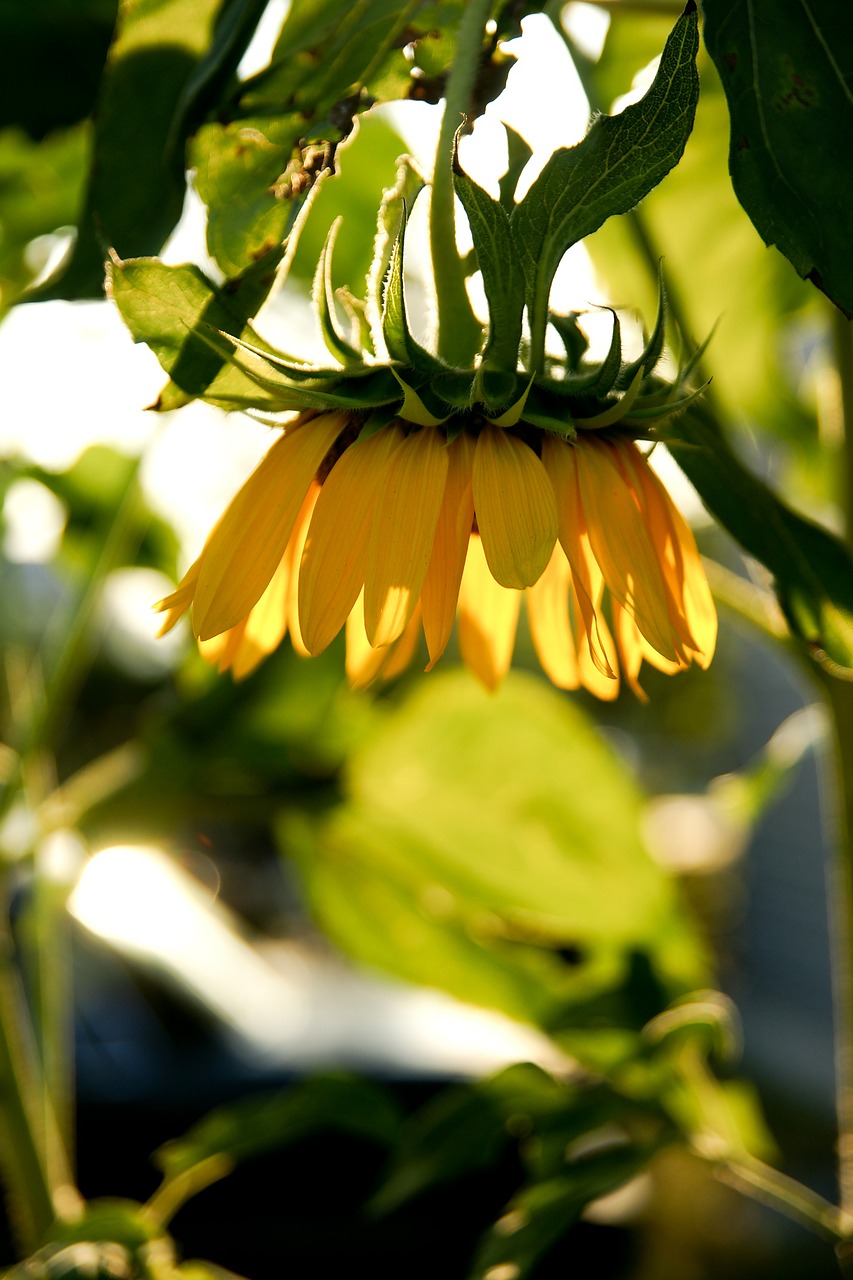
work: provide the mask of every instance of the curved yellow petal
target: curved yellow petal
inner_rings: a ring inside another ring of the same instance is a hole
[[[576,689],[579,683],[578,661],[570,623],[568,597],[571,584],[571,570],[562,548],[556,545],[548,565],[536,584],[529,588],[525,596],[532,640],[542,668],[554,684],[563,689]]]
[[[371,529],[377,502],[384,483],[390,455],[403,439],[402,429],[396,425],[357,442],[346,449],[325,480],[310,523],[299,570],[298,613],[303,643],[310,654],[317,654],[327,647],[343,626],[355,603],[364,583]]]
[[[553,488],[540,460],[530,447],[507,431],[486,424],[478,437],[473,466],[473,492],[477,526],[488,565],[495,580],[506,588],[524,589],[536,582],[548,563],[557,537],[557,514]]]
[[[474,511],[472,480],[474,440],[464,431],[448,445],[448,470],[441,510],[436,528],[431,557],[421,592],[423,611],[423,626],[430,660],[427,670],[431,669],[446,648],[455,622],[460,584],[473,525]]]
[[[489,689],[494,690],[500,684],[511,662],[521,598],[521,592],[501,587],[493,578],[486,560],[480,537],[474,533],[471,538],[459,592],[459,636],[460,652],[465,663]]]
[[[606,442],[585,437],[576,452],[580,494],[586,517],[591,547],[611,593],[634,617],[641,632],[662,656],[671,660],[678,660],[682,657],[681,639],[670,618],[668,592],[659,558],[634,489],[617,463],[612,446]]]
[[[611,681],[616,674],[608,655],[611,649],[604,642],[599,613],[604,587],[604,578],[591,548],[585,515],[580,496],[575,447],[553,436],[545,436],[542,445],[542,460],[554,490],[557,506],[559,540],[571,568],[579,611],[583,616],[585,642],[588,646],[592,660],[604,677]]]
[[[387,646],[403,634],[417,606],[433,547],[448,472],[448,452],[445,437],[433,427],[427,427],[410,433],[395,449],[385,470],[374,518],[364,586],[365,627],[369,641],[375,647]]]
[[[693,534],[659,477],[636,446],[625,444],[623,449],[647,501],[647,512],[656,546],[664,548],[662,560],[665,576],[672,596],[673,608],[685,622],[683,633],[688,651],[701,667],[707,668],[713,656],[717,635],[717,613]]]
[[[200,556],[189,568],[181,580],[175,591],[155,604],[153,609],[157,612],[166,612],[166,616],[157,634],[161,638],[170,631],[191,606],[196,588],[202,560]]]
[[[587,629],[587,621],[575,588],[573,588],[571,599],[574,619],[579,678],[581,685],[600,700],[611,701],[617,697],[620,689],[619,666],[615,643],[604,616],[599,613],[596,618],[598,638],[605,654],[606,670],[602,670],[593,657],[593,649]]]
[[[416,609],[403,634],[393,645],[375,649],[368,641],[364,623],[364,596],[362,592],[346,622],[346,671],[349,682],[353,688],[366,688],[375,678],[391,679],[400,674],[409,666],[417,646],[421,621],[420,608]]]
[[[614,599],[612,603],[612,611],[615,634],[620,656],[620,668],[629,686],[641,702],[647,702],[648,698],[641,686],[638,679],[644,656],[643,638],[634,620],[628,612]]]
[[[203,659],[222,673],[228,670],[241,644],[246,624],[245,618],[233,627],[206,640],[197,641],[199,651]]]
[[[290,557],[286,552],[263,594],[245,621],[242,640],[230,663],[230,668],[235,679],[239,680],[245,678],[259,665],[261,661],[278,647],[287,632],[287,599],[291,574]]]
[[[298,590],[300,566],[311,519],[321,491],[321,485],[315,480],[309,489],[298,515],[286,554],[290,568],[288,592],[286,603],[287,623],[293,648],[302,657],[310,656],[302,637],[298,613]]]
[[[284,554],[298,512],[306,492],[325,455],[347,423],[349,416],[343,413],[323,414],[288,429],[270,450],[234,498],[206,544],[193,604],[194,629],[199,639],[207,639],[230,628],[245,617],[262,594]]]

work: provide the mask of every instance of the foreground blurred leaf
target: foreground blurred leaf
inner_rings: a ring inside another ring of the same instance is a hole
[[[853,131],[853,74],[842,54],[853,42],[853,15],[849,6],[833,0],[776,0],[772,21],[764,21],[754,0],[705,0],[705,39],[724,85],[731,115],[730,172],[736,193],[766,244],[778,246],[802,277],[809,278],[849,315],[853,312],[853,268],[848,250],[853,234],[851,203],[842,175],[849,172],[849,140]]]
[[[708,508],[749,554],[763,563],[773,575],[780,603],[793,632],[803,641],[810,655],[831,671],[834,666],[842,669],[849,680],[853,671],[853,560],[843,543],[826,530],[792,511],[740,463],[721,433],[709,409],[695,404],[678,420],[666,443]]]
[[[617,1188],[645,1167],[656,1150],[655,1146],[625,1145],[580,1159],[559,1176],[524,1187],[509,1203],[504,1213],[481,1243],[469,1275],[471,1280],[484,1280],[504,1276],[519,1280],[530,1273],[538,1261],[575,1223],[586,1205]]]
[[[85,125],[53,134],[41,143],[33,143],[17,129],[4,129],[0,134],[0,312],[5,311],[46,265],[53,246],[49,239],[36,246],[30,243],[39,236],[47,237],[60,228],[69,228],[76,222],[89,157],[90,135]]]
[[[97,105],[94,151],[86,200],[73,256],[61,275],[45,287],[40,297],[90,298],[100,293],[107,250],[111,248],[124,258],[158,252],[181,214],[185,192],[185,142],[218,79],[232,70],[264,6],[263,0],[134,0],[122,7],[119,25],[107,60]]]
[[[219,1108],[203,1118],[184,1137],[172,1140],[158,1150],[154,1158],[168,1179],[178,1178],[213,1157],[226,1157],[235,1163],[293,1143],[317,1133],[332,1130],[349,1133],[385,1146],[394,1141],[399,1125],[399,1114],[390,1094],[378,1084],[351,1076],[316,1076],[291,1089],[259,1098],[252,1098]]]
[[[310,833],[293,814],[281,824],[281,841],[297,856],[310,902],[329,936],[357,959],[544,1026],[579,1052],[581,1041],[567,1028],[596,1026],[615,1054],[625,1051],[624,1030],[669,1002],[663,991],[694,985],[703,969],[694,939],[676,912],[670,883],[644,852],[637,829],[639,797],[631,780],[579,709],[532,679],[515,674],[497,695],[488,695],[462,672],[434,678],[403,705],[350,759],[346,802]],[[606,996],[631,976],[631,995],[625,1004]]]

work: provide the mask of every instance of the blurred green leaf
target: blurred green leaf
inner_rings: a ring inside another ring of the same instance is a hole
[[[172,410],[202,394],[209,400],[229,403],[247,398],[256,405],[265,398],[262,390],[193,331],[207,328],[260,341],[248,323],[271,288],[281,255],[281,249],[268,255],[234,279],[217,289],[196,266],[168,266],[155,257],[109,263],[108,289],[135,341],[148,343],[171,378],[153,407],[161,411]],[[273,395],[267,396],[271,407],[277,403]]]
[[[50,239],[37,246],[30,243],[38,237],[47,236],[61,228],[70,229],[76,222],[83,191],[90,147],[90,131],[85,125],[51,134],[41,143],[32,142],[17,128],[4,129],[0,134],[0,312],[5,311],[46,265],[53,248]]]
[[[773,7],[773,21],[766,22],[754,0],[707,0],[703,6],[705,39],[723,83],[731,114],[729,164],[734,190],[766,244],[778,246],[802,277],[810,279],[848,315],[853,314],[853,276],[849,248],[853,233],[853,215],[848,190],[841,176],[849,171],[849,140],[853,131],[853,74],[843,54],[853,39],[850,7],[832,0],[813,0],[807,7],[798,0],[779,0]]]
[[[118,8],[118,0],[30,0],[26,3],[13,2],[0,5],[0,126],[17,125],[35,140],[83,121],[92,111]],[[26,86],[20,72],[26,68]]]
[[[698,19],[695,9],[679,18],[666,43],[654,81],[644,97],[615,116],[596,117],[582,143],[555,152],[512,215],[512,227],[524,275],[534,363],[542,356],[551,284],[562,257],[571,246],[600,227],[610,216],[631,210],[678,162],[691,132],[699,87],[695,61],[698,44]]]
[[[185,141],[216,75],[198,74],[206,55],[221,72],[224,51],[217,39],[216,19],[224,18],[220,29],[232,33],[234,23],[228,21],[235,9],[252,11],[257,19],[263,6],[260,0],[136,0],[124,6],[104,72],[97,105],[94,149],[87,194],[73,256],[63,270],[39,292],[41,297],[85,298],[100,295],[105,259],[110,248],[125,258],[158,252],[180,216],[185,196]],[[225,62],[240,57],[239,43],[231,42]],[[252,23],[239,28],[244,41],[250,36]]]
[[[636,1107],[604,1086],[561,1082],[531,1063],[519,1063],[487,1079],[446,1089],[405,1121],[384,1181],[369,1206],[374,1213],[384,1214],[437,1185],[463,1177],[494,1164],[508,1144],[519,1143],[523,1162],[533,1177],[544,1179],[565,1169],[567,1145],[575,1139],[636,1111]]]
[[[558,1177],[525,1187],[509,1202],[504,1213],[482,1241],[469,1274],[471,1280],[482,1280],[503,1275],[519,1280],[530,1273],[538,1261],[574,1224],[588,1203],[616,1189],[646,1166],[657,1147],[628,1145],[580,1159]]]
[[[793,632],[803,641],[808,652],[827,669],[842,668],[848,679],[853,668],[853,560],[842,542],[824,529],[794,512],[742,465],[723,436],[710,410],[695,404],[678,419],[666,443],[708,508],[749,554],[763,563],[773,575],[780,603]]]
[[[351,756],[345,803],[310,832],[291,814],[280,826],[281,842],[297,858],[311,905],[329,936],[358,960],[547,1027],[574,1051],[593,1053],[593,1032],[587,1042],[568,1028],[591,1027],[600,1033],[599,1052],[617,1056],[628,1051],[641,1007],[652,1017],[678,991],[694,985],[703,968],[697,945],[676,910],[670,882],[644,852],[637,829],[639,797],[628,775],[578,708],[531,678],[515,675],[496,696],[488,694],[461,672],[431,679],[429,687],[416,692]],[[648,956],[625,1003],[612,996],[636,967],[631,953]]]
[[[205,1116],[184,1137],[172,1140],[155,1152],[155,1159],[167,1179],[175,1179],[214,1157],[227,1157],[237,1163],[329,1130],[347,1133],[385,1146],[393,1143],[399,1127],[400,1119],[396,1104],[387,1090],[370,1081],[354,1077],[329,1075],[311,1078],[291,1089],[262,1097],[245,1099],[219,1108]]]

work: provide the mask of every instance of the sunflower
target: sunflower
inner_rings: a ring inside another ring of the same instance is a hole
[[[643,661],[667,673],[711,662],[716,636],[716,614],[692,534],[636,442],[614,432],[579,431],[572,441],[519,422],[509,429],[467,413],[451,419],[452,426],[415,424],[398,418],[373,431],[349,412],[305,412],[293,419],[234,498],[176,591],[160,603],[166,632],[189,608],[203,657],[243,678],[289,634],[298,652],[316,656],[346,627],[346,667],[353,685],[394,676],[411,663],[422,631],[431,669],[448,644],[457,616],[459,648],[464,662],[490,688],[497,687],[511,660],[521,600],[525,600],[533,644],[547,676],[562,689],[584,687],[602,699],[617,695],[620,675],[640,695],[639,674]]]
[[[423,635],[430,670],[443,654],[456,624],[461,658],[490,689],[498,685],[511,661],[522,597],[538,659],[554,684],[613,699],[622,679],[639,695],[642,663],[670,673],[712,660],[717,618],[693,536],[652,469],[641,443],[662,440],[661,425],[702,391],[689,385],[699,352],[669,382],[660,372],[667,317],[662,281],[657,320],[635,359],[624,359],[620,319],[614,311],[610,348],[594,362],[578,314],[556,315],[550,308],[551,283],[564,251],[612,214],[637,202],[678,156],[631,188],[630,201],[617,171],[599,172],[592,199],[585,184],[585,164],[598,174],[601,131],[637,128],[642,142],[646,108],[672,112],[682,147],[692,120],[678,97],[667,98],[672,75],[693,75],[678,51],[684,32],[696,46],[695,19],[687,15],[668,44],[646,106],[627,107],[618,124],[597,122],[577,148],[556,152],[520,203],[495,201],[463,171],[454,145],[452,183],[467,215],[489,311],[477,348],[448,340],[439,307],[439,351],[458,347],[458,367],[418,344],[407,321],[403,263],[408,209],[424,181],[405,160],[381,208],[365,298],[332,288],[332,255],[339,222],[333,225],[317,266],[313,298],[334,367],[309,366],[272,349],[248,325],[212,330],[197,316],[189,340],[209,362],[212,347],[225,371],[205,387],[204,397],[227,408],[248,410],[280,431],[275,443],[232,501],[176,591],[160,603],[166,631],[188,610],[204,658],[239,678],[246,675],[289,634],[297,652],[318,655],[345,629],[347,673],[356,686],[395,675],[411,663]]]

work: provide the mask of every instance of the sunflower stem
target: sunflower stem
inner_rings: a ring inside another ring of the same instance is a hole
[[[482,343],[483,335],[482,327],[473,312],[468,295],[464,265],[456,246],[455,197],[451,164],[454,135],[468,114],[481,55],[484,29],[491,12],[491,0],[470,0],[464,7],[459,29],[457,52],[446,83],[444,111],[436,150],[430,201],[429,228],[430,252],[435,283],[437,316],[437,348],[439,357],[458,368],[472,364]]]

